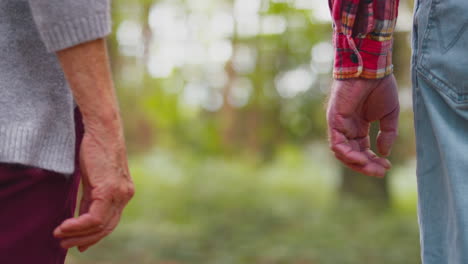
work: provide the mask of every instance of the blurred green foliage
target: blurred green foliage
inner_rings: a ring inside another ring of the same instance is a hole
[[[222,264],[259,263],[298,264],[377,263],[382,264],[419,263],[418,236],[414,213],[406,214],[390,209],[372,210],[364,204],[348,200],[339,200],[333,195],[337,184],[334,170],[323,171],[322,165],[333,165],[333,161],[324,158],[318,163],[311,162],[315,153],[298,153],[286,148],[278,159],[268,165],[262,165],[250,160],[196,159],[188,155],[173,154],[158,150],[138,162],[132,162],[138,195],[131,203],[118,230],[105,241],[84,255],[72,254],[68,263],[99,263]]]
[[[83,255],[73,250],[67,260],[68,264],[103,263],[219,264],[368,264],[419,263],[419,244],[416,215],[415,172],[409,68],[409,41],[410,1],[402,1],[400,15],[403,21],[395,36],[394,62],[401,93],[402,111],[400,136],[391,158],[395,168],[385,180],[372,181],[343,168],[333,158],[326,146],[325,103],[330,84],[333,53],[327,0],[113,0],[114,32],[109,39],[109,48],[124,121],[133,176],[135,180],[137,193],[126,211],[119,228],[104,241]]]

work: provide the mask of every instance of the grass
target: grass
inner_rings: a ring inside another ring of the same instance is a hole
[[[67,264],[110,263],[206,264],[382,264],[419,263],[419,243],[416,218],[414,210],[414,190],[401,191],[392,199],[394,208],[379,210],[351,200],[344,201],[337,198],[336,191],[339,183],[338,170],[334,160],[324,154],[323,147],[313,145],[302,151],[285,147],[273,162],[261,164],[254,158],[195,158],[187,153],[171,153],[160,149],[145,157],[134,160],[132,169],[138,193],[126,211],[119,228],[104,241],[84,254],[71,251]],[[409,175],[411,169],[399,169],[391,185],[396,190]]]

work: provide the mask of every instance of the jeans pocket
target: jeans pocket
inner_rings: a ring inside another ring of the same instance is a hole
[[[427,20],[426,29],[422,41],[421,46],[419,66],[423,68],[423,72],[427,73],[425,77],[436,85],[441,91],[455,102],[461,104],[468,103],[468,56],[466,56],[468,51],[468,15],[468,1],[464,0],[434,0],[426,7],[430,9]]]

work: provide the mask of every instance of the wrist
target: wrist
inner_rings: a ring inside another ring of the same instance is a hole
[[[122,124],[119,112],[117,109],[107,109],[103,111],[92,111],[88,112],[83,110],[83,121],[85,132],[93,134],[99,134],[97,135],[105,134],[111,136],[120,136],[122,133]]]

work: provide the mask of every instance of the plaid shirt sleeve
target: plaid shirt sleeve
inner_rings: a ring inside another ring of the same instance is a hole
[[[333,76],[337,79],[359,78],[378,79],[390,75],[393,71],[392,56],[393,34],[398,14],[398,10],[399,0],[329,0],[333,23],[334,32],[333,37],[333,41],[335,49],[335,58]]]

